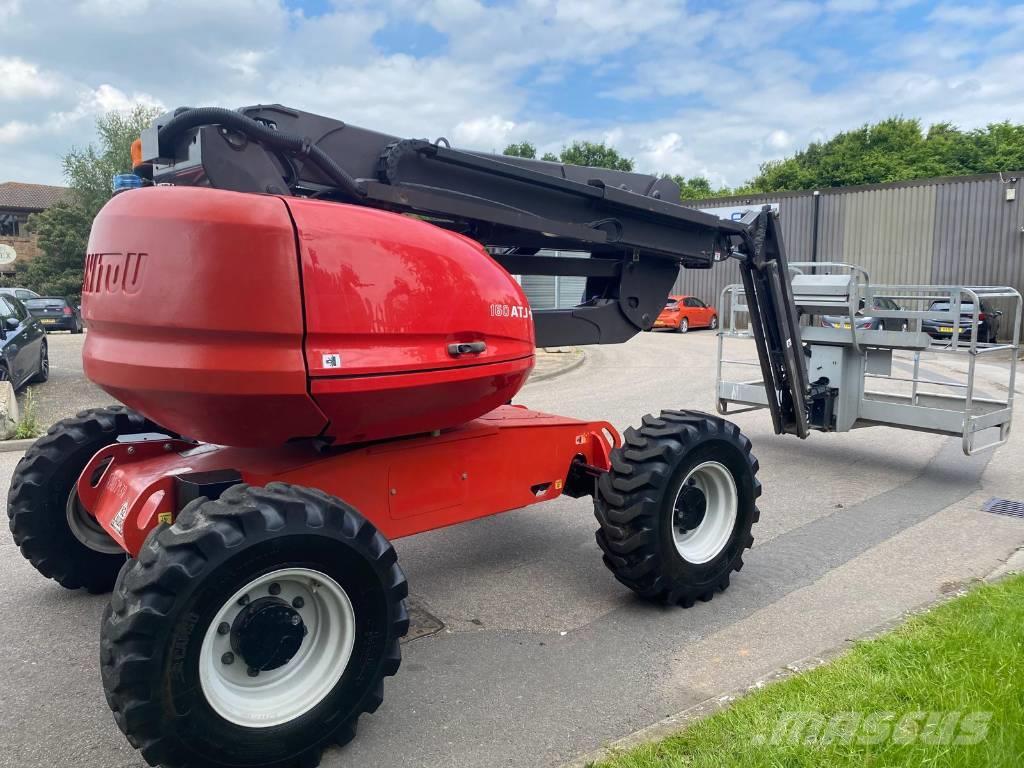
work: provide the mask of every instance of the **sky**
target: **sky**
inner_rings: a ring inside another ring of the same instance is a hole
[[[0,180],[61,184],[61,154],[95,140],[95,117],[140,102],[170,109],[183,105],[236,107],[276,102],[412,139],[447,137],[454,146],[500,152],[508,143],[529,140],[543,153],[578,139],[605,141],[636,160],[637,171],[706,176],[716,185],[738,185],[755,174],[761,161],[788,156],[815,140],[896,114],[971,128],[1002,120],[1024,122],[1024,3],[891,0],[752,0],[709,2],[671,0],[0,0]]]

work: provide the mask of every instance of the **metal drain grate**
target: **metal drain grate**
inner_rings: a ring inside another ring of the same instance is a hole
[[[987,500],[982,506],[982,511],[1020,518],[1024,518],[1024,503],[996,497]]]

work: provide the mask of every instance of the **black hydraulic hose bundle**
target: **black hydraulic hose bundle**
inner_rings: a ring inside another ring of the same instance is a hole
[[[162,154],[172,155],[170,144],[184,132],[194,128],[210,125],[218,125],[237,132],[269,148],[306,158],[336,184],[340,191],[357,200],[365,196],[352,177],[310,139],[274,130],[261,123],[233,110],[215,107],[179,109],[174,117],[160,129],[158,137]]]

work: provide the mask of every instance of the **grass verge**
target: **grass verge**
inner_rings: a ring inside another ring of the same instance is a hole
[[[1024,767],[1024,575],[994,584],[980,586],[961,597],[911,619],[892,632],[875,639],[857,642],[849,652],[828,664],[747,695],[726,709],[667,739],[624,752],[595,764],[601,768],[788,768],[908,766],[912,768]]]

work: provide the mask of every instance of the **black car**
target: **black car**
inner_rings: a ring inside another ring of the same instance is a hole
[[[42,297],[31,299],[26,299],[23,303],[30,313],[38,319],[47,331],[64,330],[77,334],[83,332],[83,324],[80,312],[77,306],[67,299],[55,297]]]
[[[0,295],[0,381],[10,380],[16,390],[31,382],[39,383],[47,381],[49,374],[48,350],[45,331],[40,321],[31,315],[19,300],[11,296]]]
[[[906,318],[880,317],[873,316],[870,309],[865,311],[865,300],[861,299],[860,308],[855,317],[854,322],[858,330],[884,330],[905,331],[909,328]],[[850,329],[850,318],[846,316],[835,316],[827,315],[821,317],[821,325],[825,327],[842,328]],[[876,297],[872,299],[872,309],[897,311],[901,309],[895,302],[888,298]]]
[[[934,338],[951,338],[958,327],[960,341],[969,342],[971,336],[974,311],[974,303],[965,302],[961,304],[960,322],[956,325],[949,319],[922,319],[922,330]],[[978,308],[978,319],[977,342],[995,342],[998,334],[1002,312],[998,310],[993,310],[982,301]],[[950,311],[951,306],[949,301],[934,301],[928,309],[932,311]]]

